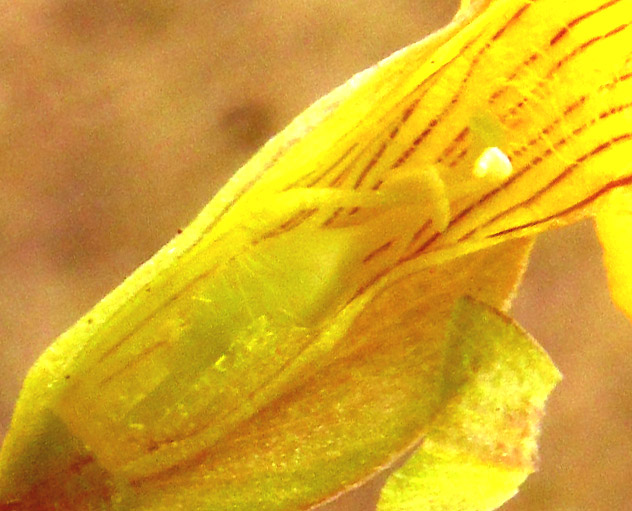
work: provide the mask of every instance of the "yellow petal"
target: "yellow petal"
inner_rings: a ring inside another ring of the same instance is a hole
[[[440,402],[445,341],[444,327],[455,299],[466,292],[500,306],[504,304],[522,270],[530,244],[526,239],[426,270],[390,288],[372,302],[348,330],[346,343],[327,356],[304,353],[303,373],[293,378],[291,392],[260,402],[275,386],[267,380],[267,367],[277,368],[286,339],[271,336],[274,343],[258,347],[239,360],[227,357],[222,374],[210,366],[205,373],[209,381],[198,378],[188,388],[171,376],[168,380],[178,386],[178,398],[167,396],[145,421],[128,422],[119,418],[125,403],[116,403],[127,386],[151,377],[152,371],[138,367],[105,383],[97,379],[104,369],[97,367],[81,381],[68,389],[62,402],[38,420],[48,428],[43,431],[47,442],[34,441],[22,424],[12,430],[9,447],[18,455],[4,462],[4,477],[10,476],[11,488],[24,488],[26,495],[13,494],[28,510],[52,501],[67,509],[118,503],[125,509],[168,510],[181,507],[209,506],[213,510],[229,503],[232,509],[293,509],[331,497],[375,473],[381,467],[391,462],[421,436]],[[188,414],[186,422],[180,413],[164,413],[177,408]],[[188,423],[198,424],[198,431],[189,432]],[[260,386],[257,396],[252,393],[252,386]]]
[[[627,185],[631,180],[629,168],[624,162],[632,147],[632,135],[629,129],[632,84],[630,63],[632,4],[624,1],[540,2],[496,2],[490,6],[486,15],[497,9],[503,20],[503,25],[490,24],[481,29],[481,39],[473,44],[471,64],[461,76],[461,84],[455,96],[462,100],[454,107],[477,104],[480,109],[497,120],[505,137],[505,144],[500,146],[512,162],[514,172],[507,181],[463,207],[454,215],[447,233],[432,242],[435,247],[446,243],[448,237],[468,242],[496,239],[559,225],[590,213],[594,201],[613,187]],[[467,138],[476,125],[451,130],[459,135],[446,138],[449,165],[457,166],[473,149]],[[478,100],[464,100],[469,94],[477,94]]]
[[[448,333],[451,347],[446,361],[445,400],[418,450],[387,482],[381,494],[378,511],[401,511],[422,509],[430,511],[486,511],[495,509],[515,494],[519,486],[535,468],[539,422],[546,398],[560,379],[560,375],[544,351],[523,331],[504,316],[490,308],[469,300],[460,300],[456,306]]]
[[[617,189],[610,193],[600,202],[595,219],[599,238],[603,248],[605,265],[607,270],[608,279],[612,295],[614,301],[632,321],[632,191],[628,189]]]

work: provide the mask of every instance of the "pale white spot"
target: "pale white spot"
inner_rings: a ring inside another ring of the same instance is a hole
[[[513,168],[509,159],[505,153],[497,147],[489,147],[484,150],[476,161],[473,171],[473,175],[478,178],[483,178],[503,181],[509,177],[513,172]]]

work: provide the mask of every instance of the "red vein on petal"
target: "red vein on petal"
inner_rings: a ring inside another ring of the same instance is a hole
[[[459,241],[464,241],[480,230],[488,227],[512,212],[521,207],[531,204],[540,197],[553,186],[567,178],[575,167],[591,156],[595,155],[607,148],[614,143],[629,138],[626,136],[617,137],[601,144],[591,151],[576,159],[574,163],[567,167],[544,187],[527,199],[504,210],[469,232],[460,238]],[[548,148],[542,153],[536,156],[512,176],[512,182],[524,175],[534,167],[553,154],[554,150],[560,147],[568,142],[569,138],[562,138],[555,143],[553,148]],[[631,108],[632,108],[632,101],[628,103],[614,107],[599,114],[598,119],[602,120],[613,115],[619,114]],[[598,122],[596,118],[578,127],[572,132],[572,136],[577,136],[587,129],[594,126]],[[506,185],[511,184],[507,182]]]
[[[262,235],[259,239],[252,242],[255,244],[262,240],[273,238],[290,231],[303,223],[316,213],[317,213],[319,209],[311,208],[306,210],[301,211],[273,230],[268,231]]]
[[[451,221],[447,229],[449,229],[466,217],[473,211],[481,206],[502,190],[506,188],[519,177],[523,175],[530,169],[544,159],[544,155],[538,155],[526,166],[499,187],[491,191],[479,199],[477,203],[472,204],[459,212]],[[420,256],[435,242],[440,238],[441,233],[435,233],[413,252],[401,258],[397,263],[400,264],[414,259]],[[590,157],[595,155],[611,146],[614,143],[624,141],[632,138],[632,133],[613,138],[609,143],[602,144],[577,160],[571,167],[578,165]],[[460,238],[459,243],[469,238],[482,227],[478,226]],[[493,221],[497,221],[510,211],[521,205],[516,205],[498,215]],[[543,153],[548,156],[554,153],[551,148],[547,148]],[[559,143],[566,143],[567,139],[562,139]],[[491,220],[484,225],[492,224]],[[566,168],[562,173],[568,172]],[[632,104],[626,106],[632,107]]]
[[[396,161],[392,168],[400,167],[414,154],[421,143],[431,134],[433,129],[454,109],[479,63],[484,54],[492,47],[492,42],[501,38],[509,27],[518,21],[522,16],[537,0],[533,0],[533,2],[526,3],[519,8],[478,51],[471,60],[468,69],[464,74],[458,87],[456,92],[452,97],[450,101],[437,116],[433,117],[411,144],[400,156]],[[464,54],[469,48],[473,44],[478,40],[479,36],[470,42],[462,48],[460,55]],[[467,133],[467,128],[461,131],[452,144],[458,144],[457,140],[460,136],[464,138]]]
[[[363,169],[358,177],[355,182],[353,188],[355,189],[359,188],[362,183],[365,179],[371,170],[371,169],[375,167],[380,160],[384,154],[387,148],[387,142],[382,142],[381,146],[369,162]]]
[[[377,257],[382,254],[388,251],[394,244],[395,240],[392,239],[382,245],[371,252],[366,256],[364,258],[362,262],[366,264],[370,262]]]
[[[557,71],[569,61],[575,58],[592,46],[598,42],[605,40],[619,33],[631,25],[627,23],[619,26],[607,33],[599,36],[596,36],[584,42],[570,53],[566,54],[564,58],[558,61],[552,69],[551,68],[545,77],[547,79],[551,78],[556,71]]]
[[[443,161],[453,153],[461,142],[464,140],[469,133],[470,129],[467,126],[461,130],[458,134],[446,147],[439,157],[437,158],[436,163],[440,163]]]
[[[344,210],[344,208],[337,208],[329,218],[323,223],[323,227],[330,227],[341,214]]]
[[[449,228],[460,222],[465,218],[474,210],[489,200],[502,190],[508,187],[525,173],[526,169],[519,169],[506,181],[500,186],[492,190],[479,199],[477,202],[465,208],[452,218],[448,227]],[[408,257],[411,259],[420,255],[424,251],[439,237],[435,235],[421,246],[421,247]],[[632,77],[632,73],[628,73],[617,78],[613,83],[602,86],[599,90],[612,87]],[[581,99],[566,109],[569,113],[580,106],[587,98]],[[623,30],[618,26],[617,29],[611,31],[607,34],[614,34]],[[561,122],[559,118],[554,121],[554,124]],[[567,58],[564,64],[567,64],[571,61]],[[469,237],[474,231],[467,234],[465,237]],[[542,156],[536,156],[535,158],[542,158]]]
[[[514,69],[511,73],[507,76],[506,81],[511,82],[519,75],[521,70],[535,63],[541,56],[539,53],[533,53],[525,59],[518,65]],[[491,94],[488,102],[490,106],[494,104],[500,97],[510,89],[510,85],[504,85]]]
[[[354,143],[346,149],[337,159],[324,170],[319,172],[317,171],[313,171],[302,177],[299,181],[291,183],[284,188],[283,191],[287,191],[298,186],[300,182],[306,179],[310,179],[304,186],[309,188],[315,185],[327,175],[349,156],[357,147],[359,143]]]
[[[357,180],[353,188],[358,188],[367,176],[369,172],[380,160],[388,146],[389,141],[393,141],[397,136],[402,127],[404,126],[422,100],[431,88],[432,82],[451,64],[454,59],[451,59],[415,87],[415,89],[405,96],[393,109],[396,110],[412,97],[414,98],[404,110],[399,121],[395,126],[380,131],[373,135],[373,140],[364,146],[360,151],[339,173],[335,179],[331,181],[330,186],[338,186],[355,169],[355,165],[360,158],[366,154],[366,152],[372,148],[374,143],[384,138],[385,133],[388,132],[388,140],[380,145],[376,153],[372,156],[364,170],[360,172],[364,176]],[[316,185],[330,173],[330,168],[327,172],[321,173],[319,178],[312,182],[310,186]],[[420,96],[414,97],[415,94]]]
[[[547,73],[544,78],[539,79],[537,85],[531,91],[529,95],[525,95],[513,106],[500,117],[501,122],[505,122],[513,116],[536,96],[535,92],[543,86],[546,85],[556,72],[569,62],[583,53],[589,48],[595,44],[611,37],[621,32],[630,26],[630,23],[620,26],[609,32],[600,36],[594,37],[578,46],[570,53],[556,63]]]
[[[596,9],[589,11],[574,19],[567,23],[565,27],[552,37],[549,43],[550,46],[553,46],[560,42],[561,40],[569,34],[570,30],[581,22],[590,17],[616,4],[621,2],[623,0],[610,0]]]
[[[432,220],[427,220],[414,234],[411,239],[407,248],[407,250],[413,247],[416,242],[418,242],[422,235],[430,228],[432,224]]]
[[[614,145],[620,142],[624,142],[632,139],[632,133],[628,133],[614,138],[599,145],[589,152],[576,159],[572,164],[568,166],[559,174],[553,179],[527,199],[514,205],[496,216],[487,222],[483,227],[488,226],[500,220],[519,208],[528,206],[536,201],[563,181],[569,178],[580,165],[590,158],[600,153]],[[632,105],[628,103],[628,107]]]
[[[591,11],[585,13],[567,23],[565,27],[560,30],[557,34],[553,36],[549,42],[549,46],[554,46],[568,34],[572,28],[596,14],[622,1],[623,0],[611,0],[601,6]],[[528,67],[541,57],[542,53],[532,53],[529,57],[523,60],[512,72],[506,79],[510,82],[516,78],[522,69]],[[490,95],[489,102],[490,105],[494,104],[501,96],[509,90],[510,86],[504,85]]]
[[[546,217],[501,231],[488,236],[488,238],[494,238],[512,233],[546,223],[558,219],[562,218],[576,211],[580,211],[605,194],[610,191],[623,186],[628,186],[632,184],[632,174],[610,182],[586,198],[560,211]],[[632,134],[630,134],[630,139],[632,139]]]
[[[524,13],[531,5],[531,3],[526,3],[502,26],[491,38],[492,42],[498,40],[510,26],[517,22]]]

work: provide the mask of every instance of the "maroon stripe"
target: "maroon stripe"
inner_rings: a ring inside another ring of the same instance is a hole
[[[578,17],[572,20],[563,28],[555,35],[551,38],[550,42],[550,46],[553,46],[559,42],[563,38],[568,35],[571,29],[581,22],[590,17],[620,2],[622,0],[611,0],[596,9],[589,11]]]

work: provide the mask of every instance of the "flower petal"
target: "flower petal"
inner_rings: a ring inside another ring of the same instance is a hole
[[[522,268],[529,243],[519,240],[512,244],[448,263],[411,277],[397,287],[383,300],[377,299],[372,313],[361,315],[351,328],[344,348],[335,351],[331,361],[303,383],[273,402],[225,436],[221,442],[197,456],[194,463],[186,462],[161,473],[138,479],[135,484],[139,496],[138,509],[167,510],[179,507],[229,508],[235,510],[294,510],[325,500],[357,484],[394,460],[421,437],[442,402],[445,358],[451,348],[445,343],[445,325],[454,301],[464,293],[474,293],[497,304],[504,302]],[[396,316],[381,308],[394,297],[398,296]]]
[[[157,510],[201,506],[221,508],[229,503],[232,509],[292,509],[327,499],[374,474],[421,437],[440,403],[444,354],[446,350],[444,329],[455,299],[464,294],[472,294],[497,306],[504,305],[522,271],[531,242],[518,240],[411,275],[392,285],[371,301],[365,313],[358,315],[346,334],[344,343],[301,354],[293,362],[304,371],[294,375],[284,395],[270,393],[276,382],[264,380],[268,366],[277,367],[284,340],[279,336],[232,361],[227,360],[226,373],[231,385],[206,385],[202,376],[191,381],[170,379],[178,390],[176,397],[153,403],[145,420],[130,426],[127,415],[119,415],[126,402],[117,405],[116,396],[153,375],[148,369],[131,363],[127,372],[116,375],[106,383],[101,382],[102,370],[98,365],[67,390],[66,397],[38,419],[43,424],[41,440],[31,437],[29,429],[16,424],[8,445],[17,456],[3,459],[3,490],[21,503],[15,509],[33,509],[54,502],[65,509],[94,507],[106,502],[127,509]],[[202,427],[191,433],[183,415],[165,413],[168,408],[188,413],[189,420]],[[133,461],[121,466],[116,460],[129,460]],[[268,394],[268,403],[260,400]]]
[[[353,226],[360,237],[374,241],[363,248],[366,256],[380,246],[394,243],[394,236],[367,226],[375,217],[388,209],[398,230],[399,245],[394,247],[391,265],[426,266],[518,236],[529,235],[592,215],[595,200],[613,188],[630,184],[632,177],[623,162],[632,147],[629,119],[632,114],[632,0],[584,0],[566,3],[558,0],[499,0],[491,2],[465,2],[454,23],[424,42],[402,50],[348,83],[348,94],[340,90],[319,125],[310,124],[311,116],[300,117],[242,171],[229,194],[221,204],[215,203],[215,233],[233,230],[254,214],[267,220],[256,237],[287,234],[297,226],[309,225],[312,229],[339,229]],[[494,154],[495,179],[480,171],[481,157]],[[279,203],[293,206],[279,210]]]
[[[327,473],[297,496],[287,496],[278,486],[288,472],[271,482],[262,471],[252,476],[277,487],[266,506],[313,502],[361,479],[423,432],[436,395],[421,399],[413,390],[420,373],[428,389],[430,372],[413,373],[424,364],[427,346],[440,346],[444,327],[455,299],[467,292],[498,307],[505,301],[520,273],[529,241],[514,240],[592,213],[597,199],[632,182],[629,167],[621,164],[632,147],[631,110],[632,0],[465,0],[453,24],[420,43],[407,48],[358,76],[307,110],[246,165],[181,235],[168,245],[49,348],[29,373],[0,457],[0,495],[42,505],[52,500],[65,508],[137,498],[146,505],[190,499],[212,499],[213,480],[219,488],[246,491],[239,470],[252,470],[221,448],[225,444],[263,456],[251,441],[270,432],[263,423],[278,420],[265,413],[279,404],[286,405],[283,435],[263,466],[271,470],[288,455],[291,421],[307,425],[301,413],[311,400],[300,392],[319,381],[333,396],[327,408],[310,408],[312,429],[338,402],[347,418],[340,425],[350,428],[352,414],[364,414],[364,436],[349,445],[345,476]],[[357,456],[362,444],[370,441],[378,412],[366,402],[377,389],[372,373],[395,378],[393,392],[404,389],[402,430],[384,424],[384,441],[371,458]],[[347,359],[356,362],[357,394],[339,395]],[[314,444],[308,461],[319,469],[317,454],[336,440],[326,435]],[[386,340],[374,361],[360,356]],[[409,348],[421,352],[412,367],[403,355]],[[223,469],[208,473],[222,454]],[[178,494],[173,480],[191,491]],[[353,395],[365,406],[354,409]]]
[[[446,366],[445,400],[420,447],[404,465],[389,478],[381,494],[378,511],[400,511],[422,509],[433,511],[485,511],[497,508],[517,492],[518,487],[535,468],[539,422],[547,396],[560,379],[560,375],[544,351],[523,331],[502,314],[465,298],[456,305],[449,331],[451,350]]]
[[[632,321],[632,191],[626,188],[614,190],[601,201],[595,217],[598,235],[604,251],[604,260],[607,271],[611,293],[614,301]]]

